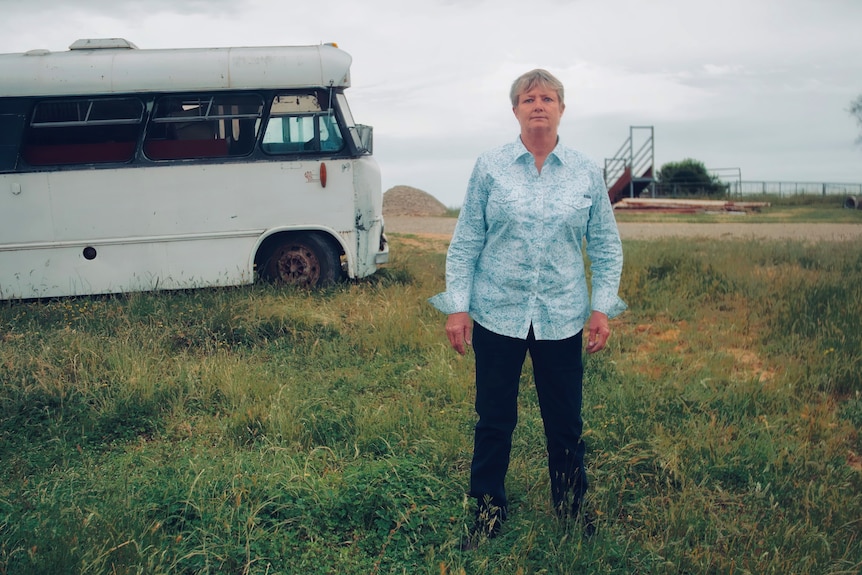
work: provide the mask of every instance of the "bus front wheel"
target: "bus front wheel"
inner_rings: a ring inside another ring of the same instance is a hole
[[[287,238],[275,246],[266,261],[263,270],[265,279],[276,284],[313,288],[334,283],[340,270],[340,264],[339,257],[324,239],[317,235],[306,235]]]

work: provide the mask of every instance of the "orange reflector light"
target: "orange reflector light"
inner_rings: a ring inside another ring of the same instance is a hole
[[[321,186],[325,188],[326,187],[327,179],[326,165],[322,162],[320,166],[320,178]]]

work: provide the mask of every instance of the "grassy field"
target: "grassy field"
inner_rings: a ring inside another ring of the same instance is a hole
[[[732,221],[743,221],[747,223],[797,223],[802,222],[825,223],[862,223],[862,210],[844,209],[843,204],[846,196],[831,195],[825,196],[806,195],[782,197],[767,195],[746,197],[731,197],[727,201],[750,202],[765,202],[770,205],[742,215],[731,213],[703,214],[653,214],[646,212],[635,213],[624,210],[615,211],[617,220],[623,222],[683,222],[710,223]]]
[[[466,499],[473,424],[472,357],[458,357],[446,344],[440,316],[425,300],[443,288],[444,242],[403,235],[392,237],[392,264],[372,279],[309,294],[266,286],[0,304],[0,574],[96,573],[369,574],[852,574],[862,570],[862,338],[862,250],[858,244],[687,240],[627,242],[622,292],[631,309],[612,323],[611,348],[587,359],[584,411],[597,535],[586,542],[576,528],[559,524],[550,510],[543,432],[535,392],[525,369],[509,484],[513,511],[500,537],[468,553],[457,550],[472,512]]]

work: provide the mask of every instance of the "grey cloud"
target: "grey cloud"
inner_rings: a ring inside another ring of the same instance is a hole
[[[121,17],[159,12],[166,12],[185,15],[203,13],[229,13],[241,11],[242,3],[235,0],[148,0],[144,2],[137,0],[76,0],[72,2],[65,0],[44,0],[39,3],[38,8],[40,12],[47,13],[67,12],[78,13],[88,13],[94,16],[108,15],[116,17]],[[14,0],[5,0],[0,2],[3,12],[8,15],[29,14],[33,12],[34,8],[30,3]]]

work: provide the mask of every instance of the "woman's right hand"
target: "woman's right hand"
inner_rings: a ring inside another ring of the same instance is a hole
[[[468,312],[459,312],[448,315],[445,327],[447,336],[453,349],[463,356],[466,352],[466,346],[472,345],[472,321]]]

